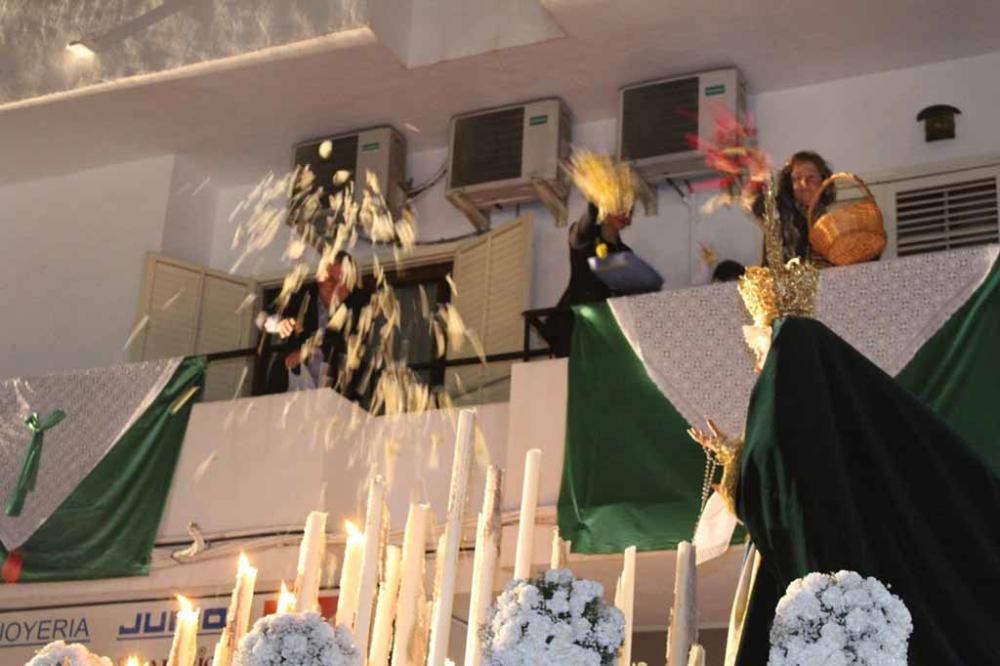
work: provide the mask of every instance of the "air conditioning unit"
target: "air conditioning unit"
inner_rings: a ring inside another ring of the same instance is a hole
[[[566,105],[560,99],[547,99],[532,102],[454,116],[451,121],[447,197],[453,204],[465,213],[476,229],[483,231],[489,228],[489,214],[493,207],[541,200],[553,213],[558,225],[566,224],[566,201],[570,188],[569,177],[559,165],[570,156],[571,116]]]
[[[695,136],[702,140],[710,140],[718,112],[733,114],[742,121],[745,114],[745,85],[737,68],[727,68],[691,75],[629,85],[620,90],[618,153],[620,159],[630,162],[648,183],[657,183],[672,178],[692,178],[710,173],[701,151],[692,148],[690,137]]]
[[[367,172],[373,173],[377,179],[388,206],[395,217],[399,215],[406,200],[406,192],[403,184],[405,177],[406,143],[403,135],[390,126],[382,126],[350,133],[308,140],[295,146],[293,167],[308,167],[316,177],[308,193],[319,192],[322,210],[329,206],[329,196],[346,187],[348,183],[354,182],[354,198],[360,205],[363,195]],[[352,177],[338,186],[333,183],[334,174],[341,170],[347,170]],[[303,191],[299,188],[293,190],[292,200]]]

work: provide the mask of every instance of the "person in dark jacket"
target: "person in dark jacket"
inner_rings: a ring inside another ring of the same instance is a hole
[[[345,333],[350,331],[361,310],[368,303],[368,297],[348,275],[354,272],[351,256],[341,251],[326,268],[323,280],[304,286],[290,296],[286,304],[280,310],[274,307],[258,315],[257,324],[260,329],[278,337],[276,350],[287,372],[284,383],[285,389],[298,390],[335,385],[345,360],[346,348]],[[338,388],[348,399],[357,399],[356,390],[357,376]],[[269,373],[269,384],[272,389],[279,383],[275,377],[279,369],[273,367]]]
[[[612,253],[631,250],[621,239],[621,232],[632,223],[632,211],[624,215],[609,215],[602,221],[598,221],[598,207],[588,202],[588,208],[569,229],[570,280],[556,307],[565,309],[548,316],[544,326],[544,335],[555,355],[561,357],[569,356],[572,334],[572,306],[604,300],[616,294],[595,275],[588,264],[589,258],[606,253]]]

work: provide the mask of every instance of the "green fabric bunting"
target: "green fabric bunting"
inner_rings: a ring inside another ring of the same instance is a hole
[[[569,361],[567,430],[562,483],[558,507],[559,530],[564,539],[571,540],[574,552],[599,553],[621,552],[626,546],[635,545],[641,550],[673,549],[679,541],[692,538],[699,509],[705,457],[686,434],[688,424],[648,376],[640,359],[635,356],[606,303],[578,306],[574,311],[573,352]]]
[[[641,550],[674,548],[678,540],[691,538],[699,510],[704,458],[685,432],[688,425],[648,376],[646,369],[619,328],[607,303],[576,307],[572,353],[569,360],[569,388],[563,476],[558,508],[560,535],[573,542],[573,551],[588,553],[620,552],[633,543]],[[1000,471],[1000,419],[994,415],[1000,398],[1000,264],[995,264],[986,280],[957,312],[926,342],[895,380],[920,399],[965,439],[995,471]]]
[[[970,298],[920,349],[896,378],[897,382],[917,396],[953,428],[982,455],[996,473],[1000,473],[1000,419],[995,414],[1000,398],[1000,288],[1000,261],[997,261],[982,284]]]
[[[25,423],[32,434],[26,455],[13,490],[5,506],[6,515],[15,517],[20,515],[24,505],[27,494],[35,489],[40,463],[45,431],[55,426],[65,418],[64,410],[58,409],[44,418],[40,418],[38,412],[33,412],[26,418]]]
[[[194,387],[203,387],[206,363],[202,356],[183,360],[166,386],[147,409],[116,443],[100,462],[39,529],[17,551],[9,553],[0,545],[0,565],[8,582],[30,582],[106,578],[148,574],[151,554],[172,481],[191,410],[199,397],[185,401],[174,413],[171,407]]]

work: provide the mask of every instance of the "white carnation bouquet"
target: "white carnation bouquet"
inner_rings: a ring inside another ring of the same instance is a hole
[[[621,611],[603,601],[603,586],[593,581],[576,579],[568,569],[556,569],[530,580],[512,580],[498,598],[482,631],[484,666],[532,666],[545,663],[563,666],[605,666],[616,663],[616,653],[624,639],[624,617]]]
[[[908,640],[913,628],[911,615],[904,603],[874,577],[864,578],[854,571],[840,571],[834,574],[812,573],[791,583],[778,603],[770,635],[771,645],[768,666],[907,666]]]
[[[110,659],[93,654],[84,645],[76,643],[68,644],[61,640],[50,643],[41,649],[25,666],[113,666]]]
[[[257,621],[252,629],[240,642],[234,661],[234,666],[361,666],[361,657],[354,643],[351,631],[343,625],[334,628],[315,612],[285,613],[265,616]]]

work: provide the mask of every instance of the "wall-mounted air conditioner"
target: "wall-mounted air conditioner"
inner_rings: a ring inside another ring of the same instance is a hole
[[[711,138],[715,119],[720,111],[743,119],[745,107],[745,87],[739,71],[735,67],[625,86],[620,92],[618,158],[630,162],[648,183],[658,183],[670,178],[697,177],[709,173],[702,152],[693,148],[689,137],[696,136],[705,141]]]
[[[559,226],[566,221],[566,201],[571,182],[559,164],[570,156],[571,116],[565,104],[559,99],[547,99],[455,116],[451,120],[447,197],[455,206],[462,210],[477,229],[482,231],[489,228],[489,213],[493,207],[541,200],[553,213]]]
[[[405,176],[406,146],[405,137],[392,127],[383,126],[327,137],[322,137],[306,141],[295,146],[293,167],[309,167],[315,177],[309,193],[321,190],[320,203],[323,208],[329,207],[329,196],[346,187],[347,183],[354,182],[354,198],[360,205],[363,195],[367,172],[373,173],[377,179],[388,206],[394,216],[398,216],[406,200],[404,184]],[[333,176],[340,170],[347,170],[352,175],[349,180],[339,185],[334,185]],[[303,190],[299,188],[293,191],[292,202]]]

